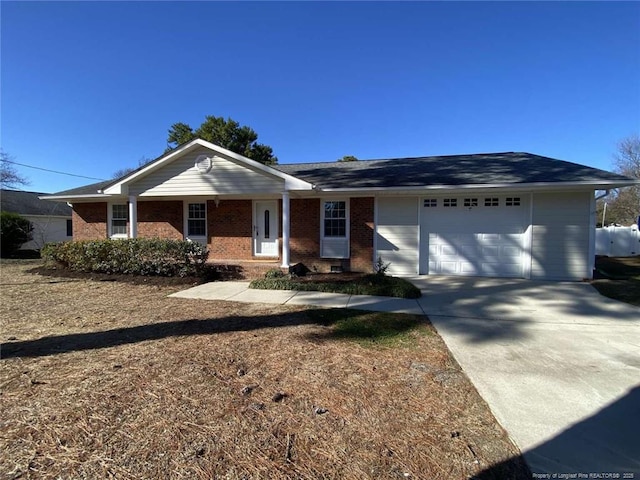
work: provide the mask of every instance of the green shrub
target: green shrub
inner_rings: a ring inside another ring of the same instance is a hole
[[[269,270],[265,273],[265,274],[264,278],[269,279],[281,278],[285,277],[285,273],[280,269],[274,268]]]
[[[45,245],[41,253],[47,263],[54,263],[75,271],[114,274],[129,274],[149,276],[178,276],[182,277],[199,275],[203,273],[208,255],[206,247],[196,242],[156,239],[125,239],[119,240],[75,241]]]
[[[404,298],[418,298],[422,295],[420,291],[416,286],[405,280],[400,278],[377,274],[366,275],[349,283],[331,282],[298,281],[285,276],[277,278],[267,278],[255,280],[250,283],[250,288],[257,289],[289,290],[306,291],[316,291],[357,295],[367,295],[386,296]]]
[[[18,251],[23,244],[33,239],[33,226],[31,222],[17,214],[2,211],[0,214],[0,256],[4,258],[11,256]]]

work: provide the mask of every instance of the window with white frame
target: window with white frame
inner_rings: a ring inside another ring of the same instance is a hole
[[[507,197],[505,202],[506,206],[519,206],[521,205],[521,201],[520,197]]]
[[[111,236],[127,236],[128,207],[127,204],[114,204],[110,207],[112,208],[111,223]]]
[[[321,249],[320,253],[322,258],[349,258],[349,210],[348,201],[342,200],[326,200],[322,202],[321,222]]]
[[[206,203],[189,203],[187,213],[187,237],[206,237]]]
[[[492,207],[499,206],[499,198],[495,197],[485,197],[484,200],[484,206],[487,207]]]
[[[437,207],[437,199],[433,198],[429,198],[431,199],[424,199],[423,206],[428,208]]]
[[[464,201],[464,206],[467,207],[473,207],[478,206],[478,199],[476,198],[465,198]]]
[[[457,205],[457,199],[455,198],[445,198],[443,201],[443,206],[446,207],[456,207]]]
[[[324,237],[346,237],[346,223],[347,219],[346,212],[346,201],[324,201]]]

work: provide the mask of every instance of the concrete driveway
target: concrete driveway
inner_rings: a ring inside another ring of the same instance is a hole
[[[601,296],[589,284],[538,282],[518,280],[446,277],[414,277],[409,279],[422,290],[423,297],[418,301],[460,364],[501,423],[524,454],[536,478],[562,478],[561,474],[576,475],[563,478],[624,478],[625,472],[640,477],[640,309]],[[618,473],[620,477],[578,475]]]

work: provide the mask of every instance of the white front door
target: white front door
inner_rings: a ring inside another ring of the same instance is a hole
[[[254,245],[254,255],[259,256],[278,257],[278,206],[277,201],[256,201],[254,211],[254,223],[253,227]]]

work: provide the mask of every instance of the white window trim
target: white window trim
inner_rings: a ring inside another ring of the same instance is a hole
[[[208,201],[205,199],[189,199],[183,201],[183,239],[193,241],[200,243],[206,244],[208,241]],[[189,207],[189,204],[205,204],[205,236],[189,236],[188,233]]]
[[[123,234],[113,234],[113,205],[124,205],[126,209],[127,213],[127,222],[129,222],[128,213],[128,203],[126,200],[123,202],[112,202],[108,203],[108,208],[107,206],[108,212],[108,237],[112,239],[124,239],[129,238],[128,233]],[[126,231],[128,232],[128,227]]]
[[[320,207],[320,258],[335,258],[346,259],[350,258],[350,198],[343,198],[321,198]],[[325,202],[339,202],[345,202],[345,237],[325,236],[324,226],[325,222]],[[346,242],[345,256],[338,257],[323,255],[324,245],[326,240],[331,241],[341,240]]]

